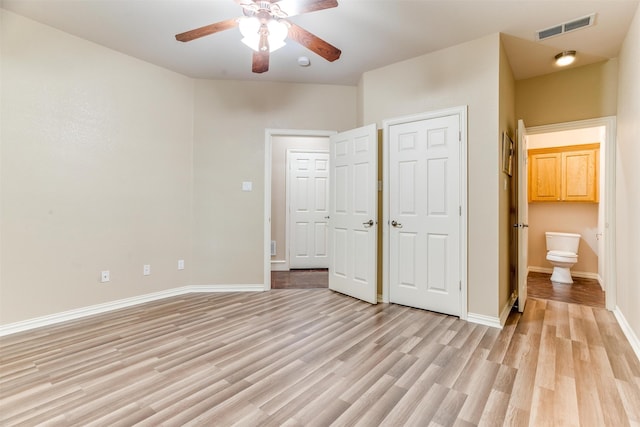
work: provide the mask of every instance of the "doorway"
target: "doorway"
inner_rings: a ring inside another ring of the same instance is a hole
[[[529,203],[527,198],[518,202],[518,210],[525,209],[528,213],[529,232],[528,259],[525,267],[529,274],[527,279],[529,296],[589,305],[604,306],[611,311],[615,305],[615,272],[612,262],[614,258],[615,240],[615,219],[614,210],[615,182],[615,116],[595,119],[526,128],[527,141],[526,149],[535,149],[543,147],[578,145],[590,142],[598,142],[600,146],[599,200],[597,204],[591,203]],[[544,231],[564,231],[569,228],[582,236],[578,254],[578,263],[571,269],[575,285],[550,284],[551,265],[545,260],[546,251]]]
[[[277,129],[265,129],[265,186],[264,203],[265,209],[264,232],[264,289],[269,290],[272,286],[272,270],[286,272],[290,271],[290,257],[287,242],[289,231],[286,212],[287,202],[286,180],[287,150],[323,151],[328,149],[329,137],[337,132],[336,131]],[[290,277],[286,282],[291,282]]]
[[[328,251],[330,260],[329,277],[328,284],[329,288],[375,304],[377,300],[376,263],[376,246],[377,240],[374,225],[378,222],[375,214],[377,203],[377,133],[375,124],[339,133],[332,131],[279,130],[269,129],[265,131],[265,149],[264,250],[264,290],[270,290],[272,286],[271,270],[290,270],[288,250],[284,250],[284,259],[271,260],[273,256],[278,256],[277,243],[272,242],[272,229],[276,224],[277,217],[273,214],[274,203],[272,199],[273,181],[278,174],[284,175],[284,167],[277,167],[274,159],[283,146],[279,141],[297,139],[310,139],[319,138],[330,143],[330,214],[329,246]],[[361,216],[366,216],[367,220],[362,220]],[[336,187],[335,183],[342,183]]]

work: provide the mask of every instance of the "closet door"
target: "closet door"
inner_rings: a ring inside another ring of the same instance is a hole
[[[389,126],[389,282],[390,302],[453,315],[461,315],[461,209],[460,196],[461,134],[460,115],[454,114],[445,116],[397,124]]]

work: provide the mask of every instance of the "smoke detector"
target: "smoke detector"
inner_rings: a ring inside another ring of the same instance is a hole
[[[297,61],[298,65],[302,67],[308,67],[310,64],[310,60],[308,57],[304,56],[300,56]]]

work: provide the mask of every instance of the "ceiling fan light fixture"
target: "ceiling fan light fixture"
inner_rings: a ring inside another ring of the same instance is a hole
[[[299,26],[287,20],[288,17],[321,10],[333,8],[338,6],[338,0],[299,0],[299,5],[290,4],[298,0],[288,0],[281,2],[287,4],[286,11],[281,8],[279,0],[231,0],[242,7],[244,16],[227,19],[174,35],[178,42],[186,42],[223,31],[238,27],[242,37],[242,42],[253,50],[252,61],[252,73],[263,73],[269,71],[269,53],[274,51],[284,46],[286,40],[290,39],[313,52],[331,63],[340,58],[341,50]]]
[[[258,52],[264,50],[268,47],[270,53],[286,45],[285,40],[288,34],[288,28],[286,24],[275,19],[270,19],[263,25],[258,17],[253,16],[251,17],[242,17],[239,21],[239,30],[243,37],[242,42],[253,50]]]
[[[576,51],[574,50],[567,50],[569,51],[564,51],[555,55],[555,62],[557,66],[566,66],[571,64],[575,61]]]
[[[288,35],[288,26],[284,22],[274,19],[273,19],[268,22],[267,26],[269,34],[268,34],[271,51],[274,51],[284,46],[285,44],[285,40]]]

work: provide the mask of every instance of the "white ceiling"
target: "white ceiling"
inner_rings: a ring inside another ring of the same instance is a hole
[[[343,56],[332,64],[292,41],[271,55],[269,72],[260,75],[251,73],[252,51],[240,42],[240,34],[236,28],[185,43],[177,42],[173,35],[198,27],[242,15],[241,7],[232,0],[0,0],[2,7],[8,10],[121,52],[195,78],[230,79],[356,85],[363,72],[498,32],[504,33],[505,48],[516,79],[521,79],[558,71],[552,62],[553,56],[563,50],[578,50],[576,67],[617,56],[639,0],[407,0],[339,0],[339,7],[292,17],[290,20],[341,49]],[[539,42],[534,41],[534,32],[596,12],[596,25]],[[310,58],[312,66],[305,68],[297,66],[297,58],[304,55]]]

